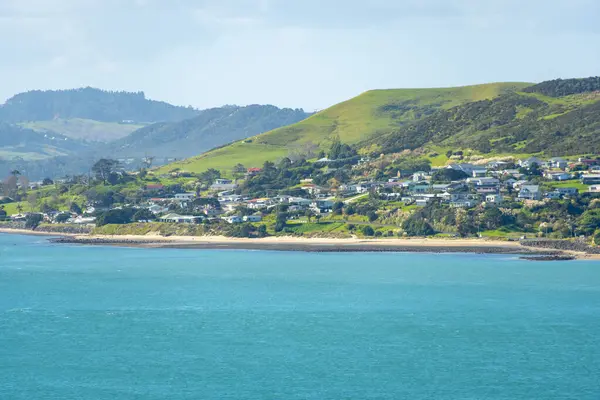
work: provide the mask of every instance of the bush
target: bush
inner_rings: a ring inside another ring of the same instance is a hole
[[[377,213],[373,211],[371,211],[367,212],[367,215],[366,215],[369,221],[369,222],[373,222],[377,220],[378,218],[378,217]]]
[[[43,215],[41,214],[29,214],[26,218],[25,224],[25,228],[34,230],[35,229],[36,229],[43,220]]]
[[[431,225],[427,222],[421,217],[417,216],[413,216],[404,222],[402,226],[406,233],[410,236],[427,236],[431,235],[435,233]]]
[[[81,208],[78,204],[73,202],[70,206],[70,211],[78,215],[80,215],[83,213]]]
[[[58,223],[64,223],[68,221],[71,217],[72,216],[68,213],[60,213],[62,214],[58,214],[55,218],[55,222]]]
[[[373,236],[375,235],[375,231],[374,230],[371,226],[367,225],[361,228],[361,230],[364,236]]]
[[[132,218],[134,222],[143,221],[149,221],[154,220],[157,218],[155,216],[150,210],[146,209],[140,209],[134,214]]]
[[[131,222],[134,214],[136,213],[135,209],[132,209],[116,209],[107,211],[99,215],[96,220],[96,226],[100,227],[101,226],[109,224],[127,224]]]

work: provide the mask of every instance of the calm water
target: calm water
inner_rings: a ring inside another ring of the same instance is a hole
[[[522,261],[506,256],[408,254],[320,254],[232,251],[156,250],[50,245],[43,238],[0,235],[0,399],[513,399],[600,399],[600,262],[535,263]]]

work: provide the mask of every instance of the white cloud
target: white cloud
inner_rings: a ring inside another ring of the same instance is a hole
[[[153,97],[185,105],[216,106],[225,103],[274,103],[279,105],[321,108],[370,88],[430,86],[440,86],[502,80],[537,80],[560,75],[564,77],[597,73],[600,62],[600,3],[595,0],[555,0],[550,8],[545,0],[170,0],[0,0],[0,35],[11,40],[0,41],[0,51],[11,56],[0,59],[0,74],[12,77],[0,90],[0,99],[30,88],[55,88],[93,85],[113,89],[143,90]]]

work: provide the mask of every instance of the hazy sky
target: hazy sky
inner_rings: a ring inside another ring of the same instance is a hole
[[[18,92],[34,89],[51,89],[90,86],[113,90],[145,91],[150,98],[203,108],[228,104],[267,103],[310,110],[326,107],[370,89],[383,88],[450,86],[497,81],[537,81],[555,78],[600,75],[600,0],[154,0],[0,0],[0,71],[2,79],[0,102]]]

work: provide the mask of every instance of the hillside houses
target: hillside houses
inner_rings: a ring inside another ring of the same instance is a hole
[[[542,194],[538,185],[522,185],[519,191],[518,198],[524,200],[539,200],[542,198]]]

